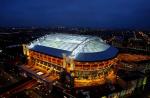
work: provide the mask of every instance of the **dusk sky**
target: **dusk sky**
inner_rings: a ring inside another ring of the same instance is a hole
[[[150,0],[0,0],[0,26],[40,26],[44,27],[51,26],[56,26],[60,25],[65,26],[78,26],[87,27],[114,28],[135,28],[146,29],[150,29]]]

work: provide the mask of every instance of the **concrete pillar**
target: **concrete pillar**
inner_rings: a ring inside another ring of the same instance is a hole
[[[66,68],[67,64],[66,59],[66,54],[62,54],[63,56],[63,68],[67,69]]]
[[[73,71],[75,67],[74,60],[73,58],[70,58],[70,70]]]
[[[22,47],[23,45],[23,51],[24,55],[30,56],[29,55],[29,48],[28,50],[27,45],[23,44]]]

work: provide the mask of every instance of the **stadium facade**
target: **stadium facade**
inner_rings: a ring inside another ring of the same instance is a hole
[[[73,77],[73,84],[75,88],[82,87],[91,86],[95,86],[99,85],[104,84],[107,82],[111,83],[115,83],[116,79],[116,67],[115,67],[117,60],[116,55],[117,57],[118,51],[116,48],[109,45],[104,42],[100,37],[85,35],[66,34],[62,34],[57,33],[53,34],[46,35],[37,39],[33,41],[29,44],[27,45],[23,45],[23,51],[25,55],[26,55],[28,59],[26,64],[21,66],[23,69],[32,75],[44,81],[49,82],[55,81],[60,79],[60,73],[65,70],[69,75],[64,78],[68,79],[69,77]]]

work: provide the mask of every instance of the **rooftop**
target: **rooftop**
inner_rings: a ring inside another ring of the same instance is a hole
[[[101,57],[102,57],[106,56],[107,59],[108,58],[116,55],[117,51],[117,49],[113,47],[112,47],[104,42],[100,37],[84,35],[66,34],[61,34],[55,33],[57,34],[52,34],[44,36],[36,40],[35,40],[28,45],[28,47],[32,50],[39,51],[37,52],[42,52],[47,54],[56,56],[61,57],[62,53],[66,53],[69,56],[75,59],[81,58],[80,59],[80,60],[84,58],[82,57],[90,59],[91,57],[90,58],[86,57],[84,57],[85,54],[91,56],[91,54],[97,54],[96,58],[99,58],[100,55],[97,55],[100,53],[104,55],[104,56],[101,55]],[[59,55],[55,55],[59,53],[57,52],[61,53]],[[105,51],[109,52],[106,54]],[[105,55],[109,55],[107,56]]]

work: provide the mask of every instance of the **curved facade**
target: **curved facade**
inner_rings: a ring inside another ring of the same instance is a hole
[[[76,87],[80,87],[96,85],[105,84],[106,80],[110,80],[113,84],[114,82],[116,77],[115,72],[116,55],[118,54],[118,50],[115,48],[105,43],[102,39],[98,37],[88,36],[75,35],[63,34],[51,34],[40,38],[32,42],[26,47],[24,47],[24,52],[28,57],[28,65],[37,66],[40,70],[42,67],[42,71],[45,73],[51,74],[55,73],[56,76],[59,76],[59,73],[64,69],[74,77],[74,86]]]

